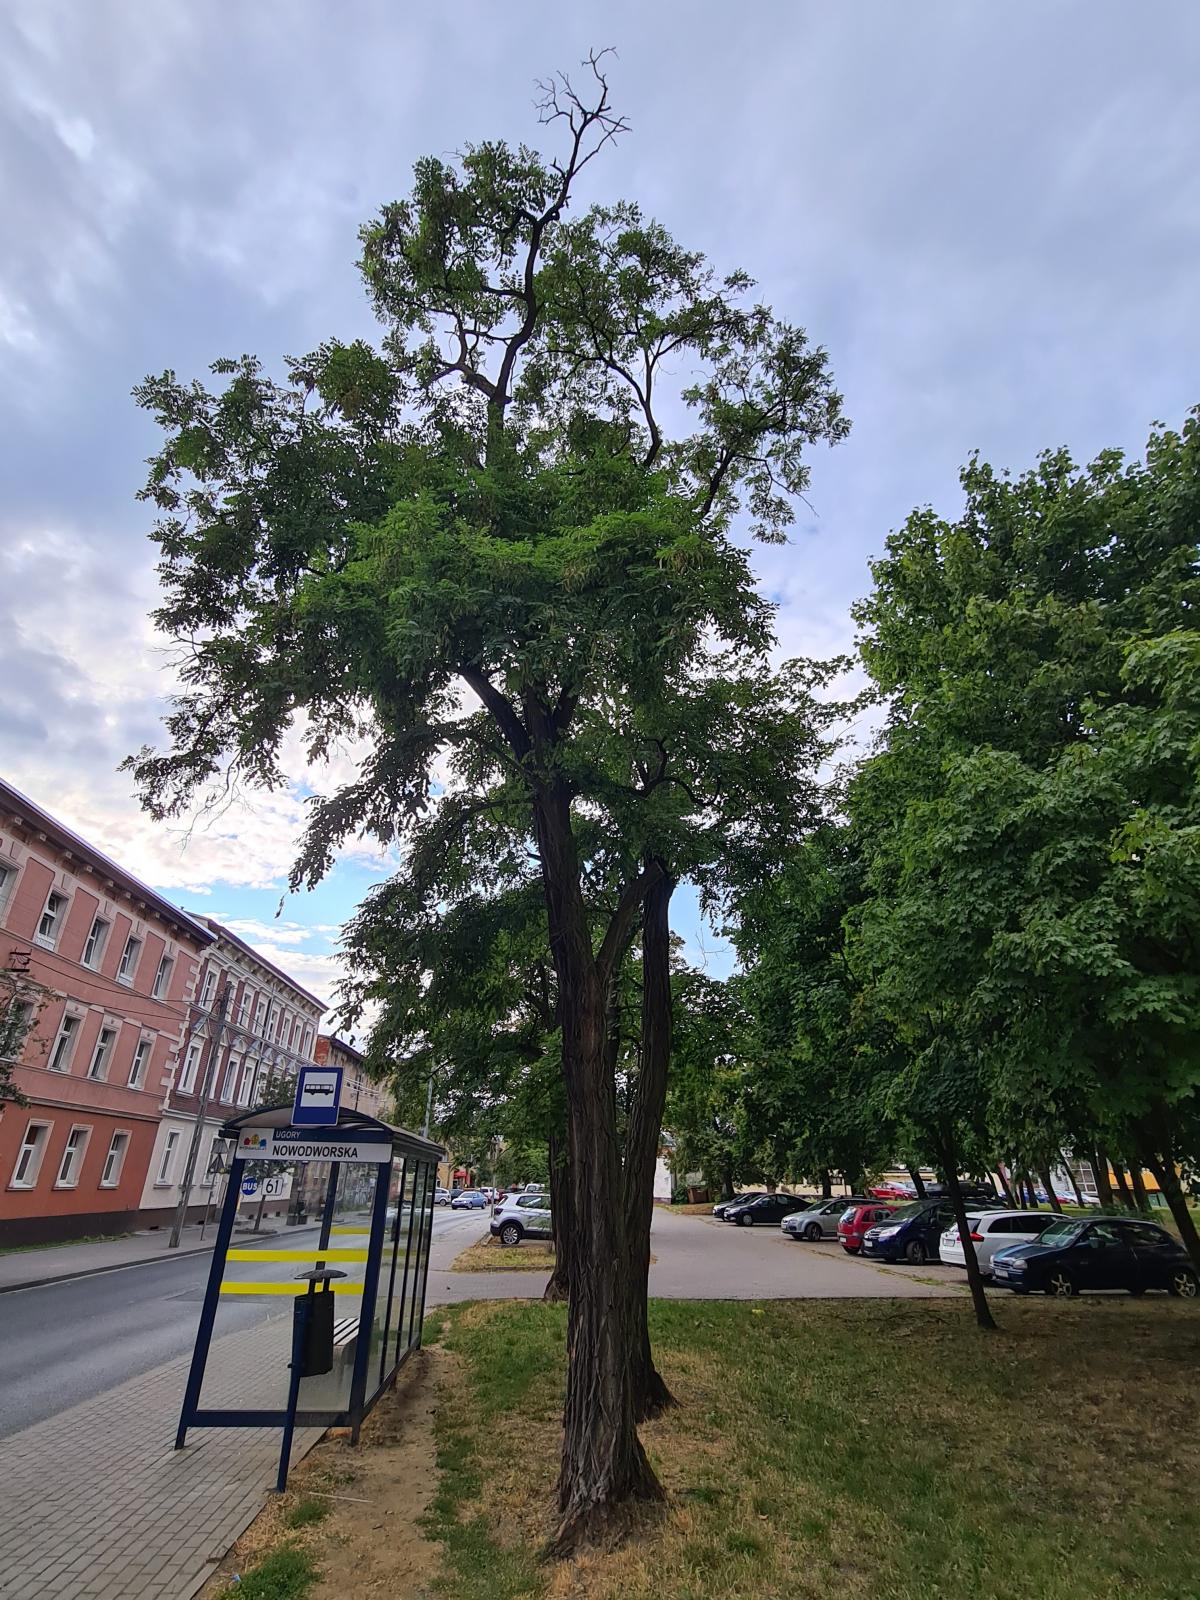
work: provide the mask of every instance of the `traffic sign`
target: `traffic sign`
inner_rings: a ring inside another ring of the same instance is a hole
[[[330,1126],[336,1124],[339,1112],[342,1086],[342,1069],[336,1067],[311,1066],[300,1068],[297,1080],[292,1120],[293,1126]]]

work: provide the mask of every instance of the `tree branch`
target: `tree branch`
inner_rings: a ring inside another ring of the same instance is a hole
[[[597,958],[598,975],[602,985],[607,984],[612,969],[628,942],[634,919],[648,890],[664,876],[662,865],[655,860],[622,890],[618,903],[603,938]]]

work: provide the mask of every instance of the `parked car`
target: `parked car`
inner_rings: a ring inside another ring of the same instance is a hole
[[[719,1202],[712,1207],[712,1213],[714,1217],[723,1219],[728,1208],[748,1203],[753,1200],[764,1197],[767,1191],[759,1190],[741,1192],[726,1200]]]
[[[552,1238],[551,1207],[549,1197],[542,1191],[529,1192],[521,1191],[510,1195],[494,1212],[490,1226],[490,1233],[506,1246],[516,1245],[525,1237]]]
[[[1035,1240],[1057,1219],[1054,1213],[1035,1211],[989,1210],[969,1212],[966,1219],[980,1270],[984,1276],[990,1276],[994,1256],[1002,1249]],[[953,1221],[939,1240],[939,1254],[942,1261],[966,1268],[965,1252],[957,1224]]]
[[[838,1223],[848,1205],[865,1203],[864,1197],[852,1196],[835,1199],[821,1199],[808,1203],[803,1210],[784,1217],[780,1224],[781,1230],[787,1237],[799,1241],[815,1242],[823,1238],[837,1237]]]
[[[452,1208],[484,1209],[488,1203],[482,1191],[478,1190],[463,1190],[454,1195],[451,1201]]]
[[[996,1254],[992,1264],[994,1283],[1022,1295],[1033,1290],[1064,1298],[1086,1291],[1110,1289],[1125,1290],[1136,1296],[1150,1289],[1164,1290],[1173,1295],[1194,1299],[1200,1292],[1200,1278],[1183,1246],[1164,1229],[1151,1222],[1120,1217],[1084,1218],[1056,1217],[1035,1242],[1015,1245]]]
[[[985,1206],[989,1209],[997,1210],[1005,1208],[1006,1204],[1004,1197],[1000,1195],[989,1185],[977,1183],[960,1183],[960,1193],[965,1204],[975,1207]],[[949,1185],[938,1183],[926,1184],[926,1199],[951,1200]]]
[[[746,1203],[731,1205],[725,1209],[724,1220],[743,1226],[777,1224],[787,1215],[802,1210],[812,1202],[804,1197],[777,1193],[762,1195]]]
[[[914,1265],[919,1265],[930,1259],[937,1260],[940,1236],[953,1220],[953,1211],[948,1201],[938,1199],[917,1200],[894,1211],[886,1221],[868,1228],[863,1237],[861,1254],[865,1257],[881,1258],[893,1262],[901,1260]]]
[[[435,1188],[433,1199],[435,1205],[449,1205],[451,1202],[451,1196],[450,1191],[443,1187],[439,1186]]]
[[[837,1225],[837,1235],[844,1249],[849,1253],[855,1254],[861,1251],[864,1235],[870,1227],[882,1223],[893,1215],[895,1207],[873,1200],[864,1202],[854,1202],[841,1212]]]

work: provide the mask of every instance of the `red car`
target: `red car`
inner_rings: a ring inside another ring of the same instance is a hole
[[[849,1253],[859,1253],[867,1230],[892,1215],[894,1207],[873,1202],[866,1204],[856,1204],[849,1207],[838,1222],[838,1237],[844,1249]]]

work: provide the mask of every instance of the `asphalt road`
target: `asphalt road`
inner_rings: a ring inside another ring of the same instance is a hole
[[[210,1263],[206,1254],[119,1268],[87,1277],[10,1292],[0,1297],[0,1437],[11,1434],[187,1352],[193,1344]],[[438,1209],[434,1213],[433,1262],[455,1253],[483,1231],[486,1214]],[[220,1332],[232,1332],[290,1312],[290,1302],[279,1297],[258,1300],[236,1296],[221,1299]],[[287,1279],[297,1271],[295,1263],[246,1266],[256,1279]],[[313,1229],[262,1242],[302,1245],[317,1232]]]

